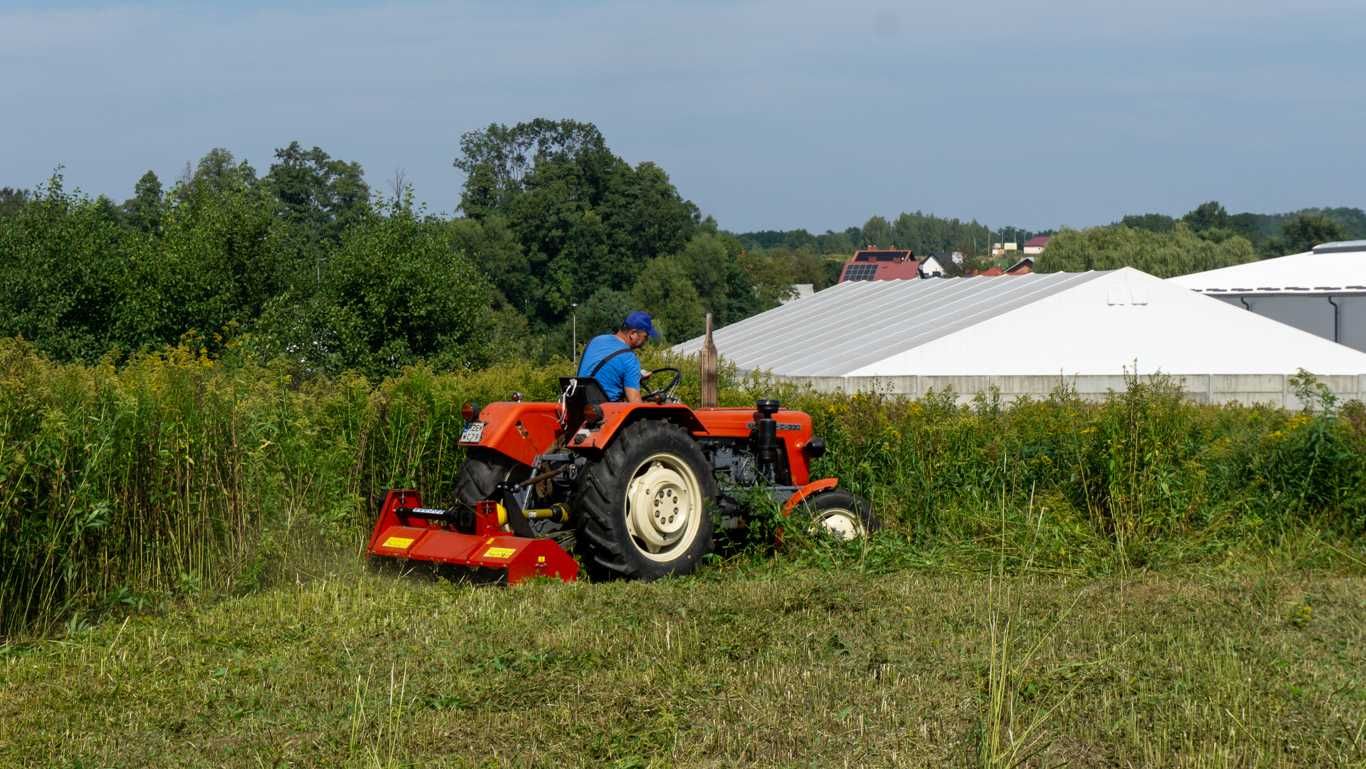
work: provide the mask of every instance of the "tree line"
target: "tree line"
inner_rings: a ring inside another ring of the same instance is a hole
[[[60,170],[35,189],[0,188],[0,336],[22,336],[55,360],[118,361],[138,352],[186,343],[210,355],[237,354],[286,359],[302,373],[356,370],[377,378],[422,360],[440,368],[474,368],[505,358],[538,360],[571,354],[571,338],[609,331],[631,308],[649,309],[669,342],[700,334],[705,312],[722,326],[775,306],[802,282],[820,289],[836,281],[843,261],[866,244],[911,248],[918,254],[965,253],[965,268],[986,266],[991,241],[1024,241],[1038,232],[913,212],[871,217],[861,226],[815,234],[802,230],[729,233],[679,193],[664,170],[652,162],[628,165],[590,122],[538,119],[510,126],[497,124],[463,135],[452,164],[466,175],[455,217],[427,213],[399,178],[387,196],[369,188],[360,165],[294,142],[277,150],[264,175],[225,149],[212,149],[167,188],[153,171],[141,176],[124,202],[68,190]],[[1287,214],[1231,214],[1213,200],[1180,217],[1151,214],[1128,216],[1109,226],[1058,232],[1035,268],[1047,271],[1136,267],[1162,277],[1306,250],[1315,243],[1366,236],[1366,212],[1348,208],[1316,209]]]
[[[1206,201],[1180,217],[1154,213],[1127,215],[1112,224],[1083,229],[1033,230],[1011,226],[992,228],[978,222],[940,217],[918,211],[901,214],[891,220],[874,214],[861,226],[814,235],[804,229],[755,231],[735,235],[747,248],[790,257],[811,253],[843,260],[855,250],[870,245],[912,249],[918,256],[961,252],[966,258],[960,269],[980,269],[994,264],[1004,268],[1021,256],[1018,252],[993,259],[988,252],[992,243],[1011,242],[1022,243],[1039,234],[1052,236],[1046,251],[1036,261],[1035,270],[1043,272],[1113,269],[1127,265],[1164,278],[1310,250],[1315,244],[1366,237],[1366,211],[1356,208],[1316,208],[1281,214],[1229,213],[1219,201]],[[945,262],[951,276],[960,271]],[[839,261],[832,266],[837,276]]]
[[[301,373],[357,370],[379,378],[421,360],[440,368],[473,368],[504,358],[539,359],[569,355],[573,326],[583,338],[612,329],[632,307],[650,309],[668,340],[679,341],[699,333],[707,311],[722,325],[777,305],[797,282],[822,282],[823,264],[747,250],[679,194],[662,168],[648,162],[631,166],[611,151],[596,126],[574,121],[535,120],[511,126],[496,125],[464,135],[453,164],[467,175],[457,217],[435,216],[414,203],[411,189],[399,184],[388,197],[369,188],[360,165],[294,142],[278,150],[264,175],[225,149],[212,149],[168,188],[150,170],[135,183],[132,196],[121,203],[68,189],[60,169],[34,190],[0,189],[0,336],[22,337],[55,360],[119,361],[136,352],[187,343],[210,355],[239,354],[288,359]]]
[[[1321,243],[1366,237],[1366,212],[1353,208],[1309,209],[1283,214],[1230,213],[1217,201],[1207,201],[1179,218],[1155,213],[1126,216],[1113,225],[1079,230],[1065,230],[1053,238],[1035,264],[1037,271],[1046,272],[1109,269],[1130,266],[1160,277],[1170,277],[1307,251]]]

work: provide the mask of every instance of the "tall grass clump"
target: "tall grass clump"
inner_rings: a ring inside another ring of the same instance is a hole
[[[359,375],[297,382],[286,368],[210,361],[184,348],[135,360],[123,367],[51,363],[20,342],[0,341],[0,635],[26,630],[44,633],[60,620],[115,601],[140,602],[149,594],[250,590],[275,577],[323,569],[337,557],[356,553],[372,502],[385,487],[415,486],[438,498],[450,492],[463,457],[455,442],[461,429],[459,404],[467,399],[486,400],[551,382],[541,371],[514,367],[465,375],[436,376],[421,368],[374,386]]]
[[[1190,402],[1169,381],[1159,378],[1131,380],[1127,388],[1098,402],[1086,402],[1071,390],[1060,389],[1047,398],[1004,404],[988,393],[962,405],[952,393],[932,393],[916,401],[872,392],[849,395],[794,394],[790,403],[810,411],[830,450],[815,468],[870,496],[881,516],[917,546],[957,546],[986,562],[1002,554],[1008,564],[1056,567],[1072,571],[1126,567],[1222,552],[1237,544],[1266,545],[1305,528],[1354,538],[1366,531],[1366,431],[1360,402],[1339,406],[1321,399],[1300,413],[1262,406],[1210,406]]]
[[[324,572],[359,555],[378,497],[386,487],[413,486],[438,503],[451,497],[463,454],[458,445],[461,402],[504,399],[517,390],[530,399],[551,399],[569,363],[444,373],[417,366],[376,384],[358,375],[304,378],[288,363],[261,365],[232,354],[214,362],[186,346],[119,365],[53,364],[23,342],[0,340],[0,635],[45,631],[118,602],[138,604],[148,596],[248,591],[275,580]],[[1096,404],[1063,389],[1044,399],[1005,404],[988,393],[963,406],[951,392],[913,400],[881,394],[825,395],[728,375],[721,384],[722,403],[741,405],[768,394],[809,412],[830,450],[814,469],[869,497],[891,532],[857,554],[868,568],[892,568],[948,555],[995,564],[1072,572],[1134,567],[1270,543],[1305,528],[1353,538],[1366,532],[1366,410],[1358,403],[1338,404],[1306,378],[1306,411],[1192,404],[1161,379],[1140,381]],[[696,377],[688,377],[682,396],[696,403]]]

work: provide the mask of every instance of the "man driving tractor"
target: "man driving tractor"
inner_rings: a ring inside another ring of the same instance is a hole
[[[862,539],[880,526],[867,501],[840,486],[838,479],[813,477],[811,464],[825,454],[825,443],[814,434],[811,415],[766,398],[747,406],[691,408],[675,397],[682,373],[671,366],[644,373],[634,352],[656,335],[650,314],[634,310],[615,331],[590,340],[575,377],[559,377],[560,398],[544,401],[513,400],[460,406],[465,425],[458,441],[466,459],[456,480],[453,506],[428,507],[417,489],[388,489],[366,551],[375,556],[501,572],[510,584],[540,576],[574,580],[582,567],[593,579],[651,579],[691,573],[713,548],[714,526],[735,531],[749,527],[751,498],[767,498],[781,505],[784,516],[799,516],[812,531],[822,530],[842,540]],[[671,382],[642,394],[640,383],[669,371]]]
[[[634,351],[644,346],[647,340],[659,336],[652,324],[652,317],[644,311],[633,311],[627,315],[615,333],[596,336],[587,344],[578,369],[577,376],[595,378],[609,401],[635,403],[641,403],[640,387],[642,375],[641,364]]]

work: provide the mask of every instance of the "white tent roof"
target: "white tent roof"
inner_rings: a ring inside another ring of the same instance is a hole
[[[1171,278],[1170,282],[1188,289],[1209,293],[1293,293],[1366,292],[1366,240],[1317,245],[1313,251],[1264,260]]]
[[[1302,368],[1321,375],[1366,373],[1365,354],[1129,268],[1114,271],[927,280],[847,282],[716,331],[714,337],[720,355],[743,370],[767,371],[782,376],[838,377],[1055,375],[1141,373],[1198,374],[1293,373]],[[678,352],[696,353],[700,338],[676,346]]]

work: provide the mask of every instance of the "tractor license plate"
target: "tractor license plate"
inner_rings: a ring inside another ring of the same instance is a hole
[[[484,422],[472,422],[465,427],[460,438],[460,443],[477,443],[481,440],[484,427]]]

